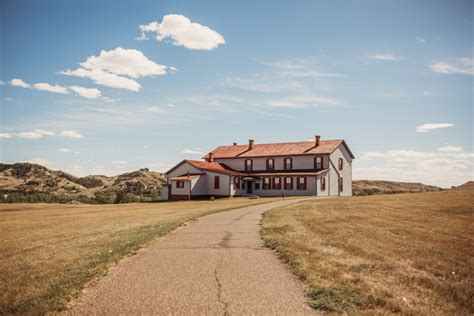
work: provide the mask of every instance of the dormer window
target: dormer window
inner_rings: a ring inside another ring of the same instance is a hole
[[[343,170],[343,166],[344,162],[342,158],[339,158],[338,162],[339,166],[339,170],[342,171]]]
[[[274,159],[272,158],[270,158],[266,160],[266,169],[268,170],[272,170],[276,169],[274,167]]]
[[[253,161],[250,159],[246,159],[245,162],[244,170],[247,171],[252,171],[253,167]]]
[[[288,158],[284,158],[284,170],[292,170],[292,158],[286,157]]]
[[[317,156],[316,158],[315,156],[314,168],[318,170],[319,170],[323,168],[323,157],[321,156]]]

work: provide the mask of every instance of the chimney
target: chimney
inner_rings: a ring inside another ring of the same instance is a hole
[[[237,143],[235,142],[234,141],[233,146],[237,146]]]
[[[320,135],[316,135],[315,138],[315,147],[318,147],[320,144]]]
[[[249,139],[249,143],[248,150],[251,150],[252,149],[254,144],[254,140],[253,139]]]
[[[214,162],[213,153],[214,152],[209,152],[208,157],[208,162]]]

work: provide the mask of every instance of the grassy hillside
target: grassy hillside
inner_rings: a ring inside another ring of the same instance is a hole
[[[161,188],[165,181],[163,173],[151,172],[147,168],[113,177],[94,175],[83,177],[77,177],[59,170],[52,170],[40,165],[28,163],[18,163],[14,164],[0,164],[0,186],[1,202],[36,202],[59,203],[77,202],[84,203],[97,203],[102,204],[159,200]]]
[[[439,187],[418,183],[397,182],[391,181],[369,180],[354,180],[352,185],[353,191],[353,195],[358,196],[376,195],[383,194],[411,193],[430,192],[437,192],[443,190]]]
[[[319,199],[272,210],[264,217],[262,233],[267,246],[277,250],[281,256],[308,285],[311,304],[314,308],[330,312],[354,314],[384,314],[399,313],[407,315],[474,315],[474,186],[466,186],[457,189],[440,192],[372,196],[368,197],[347,197],[332,199]]]
[[[1,233],[0,246],[0,315],[15,314],[44,314],[49,311],[61,310],[72,296],[78,293],[86,283],[103,274],[109,265],[117,261],[125,255],[132,253],[154,238],[165,234],[186,222],[207,214],[249,205],[269,202],[280,198],[255,199],[236,198],[211,201],[191,201],[167,203],[148,203],[113,205],[69,205],[47,204],[0,204],[0,229]]]

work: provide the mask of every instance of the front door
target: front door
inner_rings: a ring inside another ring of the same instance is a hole
[[[248,194],[252,194],[253,190],[253,183],[251,181],[247,181],[249,182],[246,182],[246,193]]]

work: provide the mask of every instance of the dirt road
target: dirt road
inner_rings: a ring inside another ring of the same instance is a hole
[[[259,223],[263,212],[272,208],[297,202],[297,200],[270,203],[209,215],[178,229],[154,243],[134,256],[127,258],[111,269],[107,275],[85,291],[83,295],[71,304],[69,312],[73,314],[132,314],[219,315],[265,314],[270,315],[298,315],[315,313],[305,302],[303,286],[277,258],[272,251],[264,248],[259,233]]]

